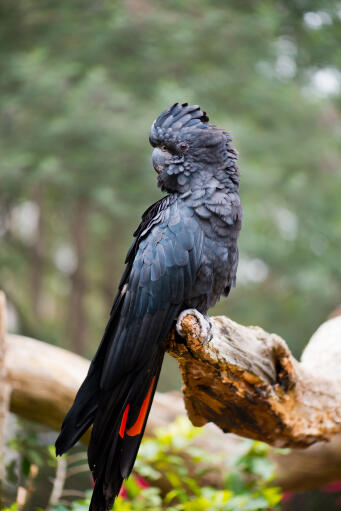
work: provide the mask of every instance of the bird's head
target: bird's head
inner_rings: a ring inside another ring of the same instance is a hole
[[[236,164],[237,154],[230,144],[231,138],[227,132],[209,123],[209,118],[197,105],[191,106],[186,103],[182,104],[176,103],[163,112],[152,124],[149,140],[154,149],[152,157],[153,165],[158,175],[158,184],[164,191],[184,193],[193,186],[202,186],[214,177],[219,181],[229,181],[238,187],[238,169]]]

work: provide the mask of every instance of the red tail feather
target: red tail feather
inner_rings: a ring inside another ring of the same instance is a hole
[[[143,402],[137,419],[135,423],[126,431],[127,435],[131,436],[135,436],[140,434],[143,429],[144,424],[152,392],[155,380],[155,375],[153,378],[147,394]],[[122,421],[123,423],[123,418]]]
[[[130,405],[128,404],[125,409],[123,415],[120,427],[119,432],[120,437],[123,438],[125,433],[126,424],[128,416]]]

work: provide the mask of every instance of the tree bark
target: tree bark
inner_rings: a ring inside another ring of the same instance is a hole
[[[322,325],[310,341],[300,363],[294,360],[283,340],[273,334],[268,334],[258,327],[244,327],[222,317],[213,319],[213,339],[207,344],[202,344],[194,316],[185,316],[182,329],[187,330],[187,342],[177,339],[174,333],[170,336],[169,349],[178,358],[184,378],[185,401],[189,417],[198,425],[212,420],[223,430],[232,431],[277,445],[307,446],[314,442],[319,443],[307,449],[294,450],[287,456],[274,456],[278,465],[277,480],[286,491],[319,486],[326,481],[341,479],[341,435],[335,433],[341,432],[339,376],[336,369],[340,362],[340,349],[341,318],[335,318]],[[11,390],[11,410],[21,416],[58,429],[87,371],[89,362],[81,357],[62,349],[22,336],[8,335],[6,364]],[[155,427],[166,426],[179,415],[186,413],[179,393],[156,394],[146,432],[150,435]],[[211,452],[226,452],[227,456],[241,449],[242,439],[233,435],[225,435],[212,424],[208,424],[196,441]],[[220,476],[216,473],[206,475],[208,484],[221,485]],[[334,436],[330,443],[320,442]],[[87,443],[88,434],[82,440]]]
[[[258,327],[247,327],[240,325],[225,317],[213,318],[213,338],[208,342],[203,342],[200,324],[194,316],[188,315],[183,318],[181,327],[186,338],[184,343],[173,332],[169,345],[170,354],[178,359],[184,383],[183,391],[188,415],[194,425],[199,426],[211,421],[224,431],[263,441],[275,446],[286,447],[306,447],[321,440],[328,440],[337,433],[341,432],[341,374],[339,370],[341,362],[341,316],[331,319],[322,325],[313,336],[305,349],[300,363],[295,360],[285,342],[277,335],[268,333]]]
[[[72,349],[79,354],[85,354],[85,348],[86,318],[85,308],[86,280],[85,261],[86,249],[88,245],[88,224],[89,204],[87,199],[81,197],[78,200],[72,226],[72,234],[74,245],[75,254],[77,259],[77,266],[71,277],[72,288],[71,289],[69,315],[70,313],[70,337]]]
[[[41,184],[34,189],[32,199],[39,208],[39,215],[36,236],[33,244],[30,248],[30,276],[31,286],[30,290],[31,294],[31,301],[36,323],[39,322],[42,316],[42,289],[44,270],[45,234],[45,226],[43,210],[43,194]]]

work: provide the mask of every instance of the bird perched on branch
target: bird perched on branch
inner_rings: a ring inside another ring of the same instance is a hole
[[[204,316],[223,294],[227,296],[235,284],[238,259],[237,239],[241,226],[242,211],[238,193],[239,181],[236,152],[231,145],[231,139],[228,133],[209,123],[209,119],[199,106],[176,103],[161,114],[151,127],[150,142],[154,149],[152,157],[153,165],[158,175],[158,185],[167,195],[146,210],[140,225],[134,233],[135,240],[127,255],[126,265],[103,337],[85,380],[77,393],[75,400],[63,423],[61,432],[56,442],[56,452],[60,455],[65,452],[93,425],[87,458],[95,482],[90,511],[104,511],[111,508],[124,480],[132,470],[143,434],[158,380],[165,351],[164,340],[182,311],[191,308]]]

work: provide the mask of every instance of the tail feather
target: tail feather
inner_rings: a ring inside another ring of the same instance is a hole
[[[108,449],[112,442],[114,432],[119,431],[122,415],[124,411],[124,405],[131,390],[133,384],[132,379],[132,374],[122,381],[114,390],[102,391],[98,400],[98,408],[93,423],[93,427],[91,435],[91,439],[88,448],[88,460],[90,469],[94,472],[94,476],[96,480],[96,467],[103,465],[103,461],[108,453]]]
[[[111,509],[125,478],[129,476],[134,464],[143,435],[160,373],[164,355],[164,350],[160,345],[143,359],[148,361],[148,365],[137,364],[132,372],[125,375],[123,379],[113,388],[105,391],[101,383],[104,362],[107,357],[113,331],[116,326],[116,321],[112,316],[110,320],[97,353],[90,366],[88,374],[77,394],[74,402],[64,420],[60,434],[56,442],[56,450],[57,456],[63,454],[75,444],[91,425],[93,425],[88,451],[89,466],[93,473],[95,485],[89,511],[103,511]]]
[[[128,477],[132,470],[143,435],[157,384],[163,359],[163,352],[160,352],[153,364],[148,370],[141,371],[131,379],[129,389],[125,394],[113,413],[107,413],[104,430],[99,408],[96,418],[89,447],[92,464],[92,468],[95,481],[95,486],[90,507],[90,511],[103,511],[111,508],[115,499],[119,492],[124,479]],[[106,403],[102,401],[100,409],[105,409]],[[98,419],[100,426],[96,428]],[[119,406],[120,412],[116,413]]]
[[[78,391],[73,404],[64,419],[60,433],[55,443],[57,455],[61,455],[67,451],[75,444],[94,422],[98,407],[100,392],[100,380],[103,362],[106,354],[107,346],[110,341],[112,334],[118,320],[112,315],[109,320],[101,342],[96,354],[90,365],[88,373],[83,383]],[[114,312],[120,309],[118,304]]]
[[[98,379],[95,372],[90,372],[84,381],[78,392],[75,400],[71,408],[64,419],[60,433],[56,441],[56,454],[61,455],[70,449],[80,438],[92,424],[98,407]]]

